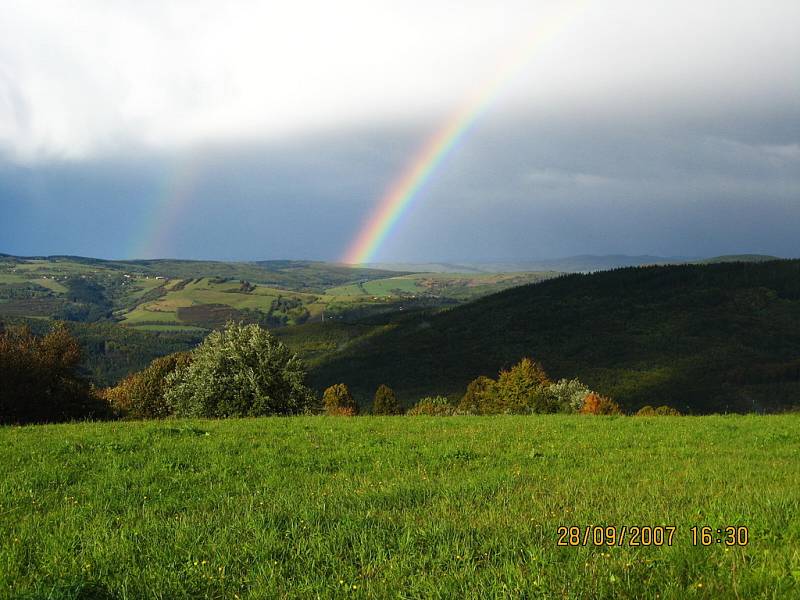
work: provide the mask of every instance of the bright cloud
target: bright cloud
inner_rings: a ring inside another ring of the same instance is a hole
[[[501,100],[497,111],[527,110],[646,114],[664,109],[732,111],[742,104],[758,107],[792,107],[800,101],[800,45],[796,33],[800,4],[794,1],[618,1],[600,2],[508,0],[494,1],[367,0],[267,2],[72,0],[0,0],[0,148],[23,162],[55,157],[78,159],[137,148],[179,148],[203,142],[272,139],[301,132],[340,130],[353,126],[443,115],[503,64],[514,49],[553,15],[567,14],[559,32],[539,50]]]

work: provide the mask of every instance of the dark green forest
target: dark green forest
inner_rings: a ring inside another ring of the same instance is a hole
[[[82,359],[80,371],[96,385],[102,387],[113,385],[132,372],[140,371],[156,358],[192,348],[201,342],[204,336],[200,333],[166,332],[142,332],[110,322],[89,323],[77,322],[65,322],[64,326],[75,337],[81,348]],[[43,336],[51,329],[51,322],[46,320],[14,318],[10,319],[0,319],[0,329],[22,325],[28,326],[35,335]]]
[[[317,389],[341,381],[347,381],[360,401],[383,382],[391,386],[405,404],[426,394],[463,395],[465,384],[480,375],[491,376],[527,355],[541,361],[553,378],[578,377],[590,387],[617,400],[628,411],[647,405],[668,404],[688,413],[773,411],[800,406],[800,260],[754,263],[641,267],[587,274],[572,274],[537,284],[513,288],[437,314],[417,314],[376,335],[364,339],[318,363],[312,370],[312,382]]]

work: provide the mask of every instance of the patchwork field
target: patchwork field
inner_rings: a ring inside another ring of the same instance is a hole
[[[512,287],[540,281],[558,275],[554,272],[532,272],[530,273],[496,273],[488,274],[428,273],[413,274],[367,281],[360,283],[332,288],[326,292],[331,295],[348,297],[353,296],[439,296],[454,299],[471,299]]]
[[[221,421],[175,421],[8,427],[0,431],[0,596],[12,598],[306,598],[310,597],[567,598],[796,598],[800,591],[800,416],[655,417],[461,417],[275,418]],[[675,526],[672,546],[559,546],[558,527],[569,526]],[[747,546],[692,545],[691,526],[748,527]]]
[[[304,261],[272,261],[253,263],[223,263],[211,261],[154,260],[150,261],[110,261],[72,257],[22,258],[0,255],[0,317],[50,317],[75,321],[117,320],[126,326],[152,332],[209,330],[221,327],[228,320],[254,322],[273,328],[329,319],[358,318],[390,309],[405,310],[410,302],[427,307],[466,301],[510,287],[543,280],[557,274],[552,272],[500,274],[407,273]]]
[[[281,290],[255,285],[243,292],[241,282],[216,280],[212,278],[198,278],[190,280],[167,280],[162,283],[163,295],[154,300],[138,304],[131,310],[120,314],[123,324],[147,329],[166,324],[177,326],[194,326],[209,329],[208,325],[214,323],[214,319],[209,323],[210,314],[206,311],[198,310],[198,307],[228,307],[227,316],[234,319],[238,316],[238,311],[249,310],[272,314],[277,307],[279,313],[288,320],[302,316],[307,320],[312,314],[302,307],[314,304],[317,299],[316,295]]]

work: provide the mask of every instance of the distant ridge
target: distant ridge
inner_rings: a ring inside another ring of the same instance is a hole
[[[205,264],[210,265],[238,265],[255,266],[268,270],[297,270],[312,266],[325,266],[340,269],[350,269],[355,268],[396,273],[499,273],[534,272],[587,273],[636,266],[690,264],[710,264],[734,262],[761,262],[784,259],[776,256],[757,254],[724,255],[707,258],[675,256],[667,257],[648,255],[593,255],[587,254],[556,258],[516,261],[440,262],[385,262],[367,263],[357,266],[327,261],[303,260],[265,260],[237,261],[159,258],[147,259],[104,259],[71,255],[51,255],[19,256],[0,252],[1,259],[22,261],[30,260],[67,261],[100,265],[110,268],[153,267],[168,268],[177,265]]]
[[[586,254],[559,258],[519,261],[467,262],[452,263],[448,262],[420,263],[370,263],[363,266],[385,270],[397,270],[419,272],[456,273],[485,273],[555,271],[565,273],[584,273],[636,266],[679,264],[710,264],[728,262],[761,262],[780,259],[779,257],[757,254],[726,255],[708,258],[676,256],[668,257],[645,255],[590,255]]]
[[[401,270],[421,272],[464,273],[491,273],[514,272],[555,271],[564,273],[587,272],[632,266],[638,266],[664,264],[683,264],[697,259],[686,257],[664,257],[644,255],[639,256],[617,255],[578,255],[560,258],[516,261],[491,261],[448,263],[370,263],[363,266],[388,270]]]
[[[47,262],[52,264],[67,263],[84,265],[91,268],[116,272],[133,273],[171,278],[219,277],[242,280],[289,289],[322,293],[326,288],[357,282],[365,278],[373,279],[394,277],[399,274],[395,271],[356,268],[352,266],[320,261],[300,260],[229,261],[177,259],[145,259],[117,260],[65,255],[18,256],[0,253],[0,260],[6,267],[33,262]]]

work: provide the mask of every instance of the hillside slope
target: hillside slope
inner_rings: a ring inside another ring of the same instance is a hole
[[[800,403],[800,259],[757,263],[733,263],[629,268],[586,275],[576,274],[508,290],[435,315],[419,315],[347,349],[316,366],[311,377],[318,388],[344,380],[364,402],[381,382],[394,387],[406,403],[433,392],[458,396],[473,377],[494,374],[527,354],[541,361],[553,378],[577,376],[602,393],[609,394],[631,410],[645,404],[670,404],[688,412],[780,410]]]
[[[520,285],[556,276],[554,272],[453,274],[409,273],[358,268],[312,261],[264,261],[256,263],[227,263],[215,261],[155,260],[125,262],[76,257],[16,257],[0,254],[0,318],[47,318],[82,322],[117,321],[143,330],[192,332],[205,331],[220,327],[228,320],[255,322],[272,327],[322,320],[323,312],[330,318],[350,318],[361,314],[457,303]]]
[[[0,325],[26,323],[39,332],[47,331],[49,320],[67,321],[85,348],[84,366],[97,385],[109,385],[167,352],[189,349],[213,329],[221,328],[229,320],[258,324],[283,333],[294,349],[307,359],[338,351],[341,347],[381,326],[413,312],[457,304],[504,289],[553,277],[558,273],[477,273],[467,274],[427,273],[411,274],[308,261],[263,261],[256,263],[173,260],[112,261],[81,257],[60,256],[18,257],[0,254]],[[339,327],[326,327],[336,321]],[[324,321],[325,327],[314,327]]]

